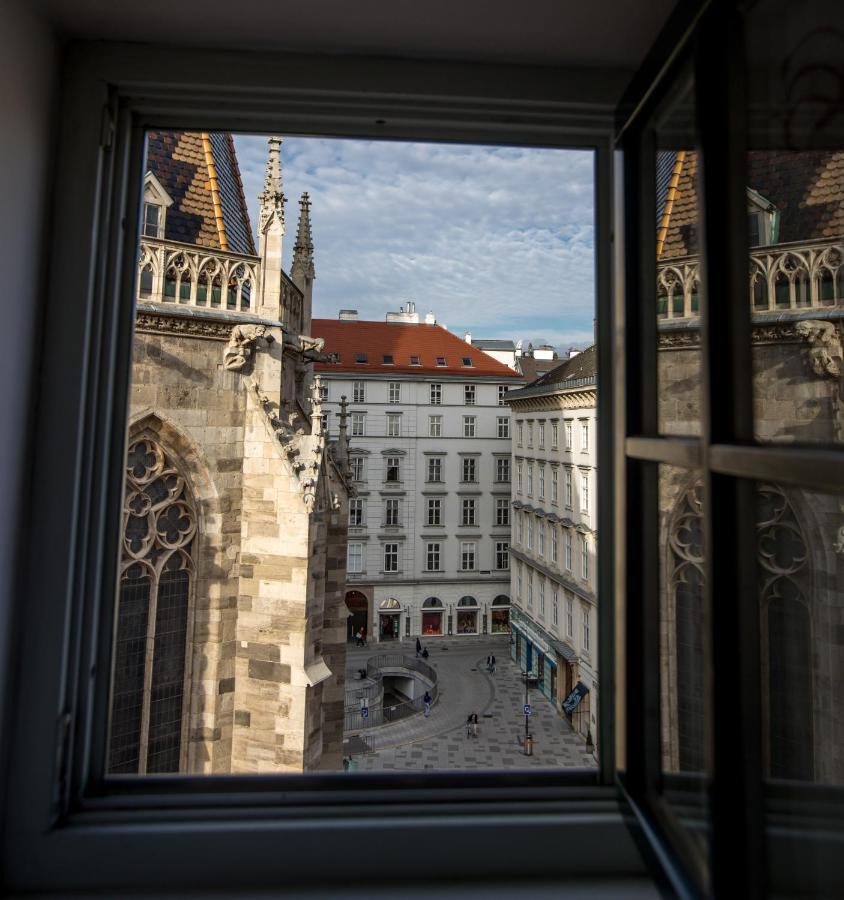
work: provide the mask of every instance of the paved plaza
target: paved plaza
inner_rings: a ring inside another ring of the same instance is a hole
[[[346,754],[351,753],[361,771],[454,770],[458,769],[562,767],[596,767],[596,758],[587,752],[584,740],[574,733],[566,720],[538,690],[530,689],[531,716],[530,729],[534,739],[534,753],[530,758],[523,754],[521,740],[524,735],[524,682],[518,667],[509,655],[509,635],[492,637],[435,638],[424,641],[430,653],[428,661],[438,672],[439,696],[428,717],[415,715],[399,722],[370,729],[363,733],[364,741],[352,737],[347,741]],[[364,648],[348,647],[347,676],[351,680],[369,657],[384,653],[399,653],[415,657],[414,638],[405,641],[369,645]],[[479,736],[467,737],[466,718],[475,711],[479,719]],[[493,676],[486,671],[486,658],[490,653],[496,655],[497,671]]]

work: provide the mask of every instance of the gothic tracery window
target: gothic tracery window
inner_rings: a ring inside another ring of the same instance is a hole
[[[131,443],[127,457],[123,534],[113,680],[108,771],[115,774],[178,772],[180,768],[187,645],[188,606],[194,571],[191,555],[196,531],[196,517],[185,480],[158,442],[144,436]]]

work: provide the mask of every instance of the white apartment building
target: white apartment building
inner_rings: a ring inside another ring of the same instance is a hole
[[[337,320],[314,319],[312,332],[325,340],[324,352],[333,361],[316,364],[321,378],[326,427],[333,432],[343,396],[348,404],[351,470],[357,495],[350,501],[346,599],[350,612],[349,637],[362,627],[369,640],[387,641],[409,636],[465,635],[508,632],[510,615],[511,453],[511,414],[506,399],[508,391],[525,383],[517,373],[438,325],[432,313],[421,322],[411,302],[398,313],[388,313],[385,322],[359,321],[354,311],[344,309]]]
[[[596,576],[597,430],[595,347],[567,359],[537,381],[509,395],[508,401],[513,411],[513,537],[511,549],[511,594],[513,598],[511,654],[523,670],[535,674],[539,687],[571,721],[576,730],[597,740],[598,657]]]

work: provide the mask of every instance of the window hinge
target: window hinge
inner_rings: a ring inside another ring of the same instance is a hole
[[[100,145],[102,149],[109,150],[112,148],[116,124],[114,110],[110,105],[103,106],[103,112],[101,124],[101,132]]]
[[[54,786],[53,795],[53,814],[55,819],[60,818],[67,810],[67,803],[69,791],[70,745],[73,718],[71,712],[65,712],[59,716],[57,723],[57,731]]]

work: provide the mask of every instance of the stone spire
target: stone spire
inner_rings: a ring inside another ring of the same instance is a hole
[[[282,189],[282,180],[280,150],[283,139],[279,136],[271,136],[268,140],[269,151],[266,165],[264,187],[258,198],[260,203],[259,230],[263,232],[268,221],[275,214],[279,222],[283,225],[284,221],[284,207],[285,199]]]
[[[256,311],[264,317],[279,321],[282,317],[282,262],[284,229],[284,207],[285,199],[282,189],[282,180],[280,150],[282,141],[281,137],[271,136],[268,140],[268,153],[263,191],[258,196],[260,205],[259,220],[259,241],[258,254],[261,260],[261,294],[259,307]]]
[[[303,296],[303,333],[309,335],[311,326],[312,312],[312,295],[315,272],[313,257],[314,246],[311,234],[310,213],[311,205],[307,191],[300,198],[300,213],[292,265],[290,272],[291,279],[302,292]]]
[[[344,477],[349,477],[351,472],[350,468],[349,453],[348,422],[348,404],[346,395],[342,395],[340,403],[339,422],[339,435],[336,447],[336,453],[335,458],[340,469]]]
[[[299,202],[300,210],[296,240],[291,271],[291,276],[295,282],[299,273],[306,278],[313,279],[315,275],[313,253],[314,249],[311,232],[310,217],[310,202],[308,193],[304,192]]]

